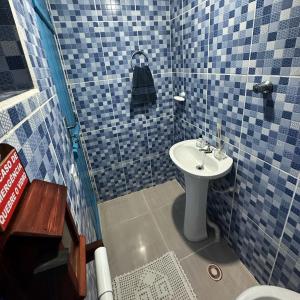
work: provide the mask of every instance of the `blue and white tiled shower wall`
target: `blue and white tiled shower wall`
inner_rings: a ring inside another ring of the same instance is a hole
[[[175,94],[186,91],[186,102],[174,104],[175,141],[197,137],[201,134],[213,144],[216,139],[216,123],[221,120],[227,153],[235,159],[235,168],[227,178],[214,184],[209,193],[208,206],[209,214],[220,226],[224,236],[232,247],[259,282],[284,286],[300,292],[300,189],[299,182],[300,160],[300,2],[296,0],[215,0],[205,1],[173,0],[171,4],[171,35],[173,86]],[[253,83],[259,83],[264,80],[271,80],[274,85],[274,94],[263,97],[252,92]],[[179,172],[176,177],[182,182]],[[231,189],[235,184],[235,192]]]
[[[16,13],[16,22],[18,27],[19,35],[23,37],[25,41],[33,71],[37,82],[38,92],[33,96],[22,101],[18,104],[14,105],[7,105],[5,109],[3,107],[3,102],[0,106],[0,143],[8,143],[16,148],[30,180],[39,179],[66,185],[68,188],[68,202],[77,227],[80,233],[85,235],[89,242],[96,240],[96,236],[86,199],[84,197],[78,173],[76,178],[69,173],[71,164],[74,163],[72,148],[60,111],[58,99],[53,84],[45,55],[41,45],[40,37],[36,23],[36,17],[30,0],[12,0],[12,6]],[[88,270],[88,290],[89,294],[87,299],[96,299],[95,278],[95,274],[93,265],[89,265]]]
[[[133,0],[127,1],[95,0],[70,1],[50,0],[50,5],[62,52],[66,71],[68,75],[70,88],[73,94],[80,122],[83,140],[85,144],[91,172],[94,178],[97,187],[99,200],[107,200],[174,178],[175,170],[168,156],[168,150],[173,142],[173,111],[171,61],[170,11],[169,0]],[[130,67],[132,53],[138,49],[143,50],[149,56],[149,64],[153,74],[158,97],[157,101],[154,105],[146,104],[142,107],[134,107],[130,106],[131,94],[131,83],[132,71]]]

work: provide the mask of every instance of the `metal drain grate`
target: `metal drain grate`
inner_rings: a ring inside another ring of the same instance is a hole
[[[221,268],[217,265],[213,264],[209,264],[211,265],[208,265],[207,270],[209,275],[211,279],[215,281],[219,281],[221,280],[223,276]]]

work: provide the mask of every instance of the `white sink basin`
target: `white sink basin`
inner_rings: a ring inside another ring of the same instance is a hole
[[[184,233],[186,238],[191,241],[199,241],[207,238],[206,217],[207,196],[208,190],[208,184],[210,179],[215,179],[223,177],[230,172],[233,164],[233,159],[227,156],[227,157],[221,160],[217,160],[212,153],[205,154],[196,147],[196,140],[187,140],[178,143],[172,146],[169,153],[172,160],[178,168],[184,172],[186,193],[186,203],[184,225]]]
[[[196,140],[187,140],[178,143],[172,146],[169,153],[172,160],[179,169],[188,174],[194,176],[206,179],[216,179],[224,176],[230,172],[233,163],[232,159],[228,157],[220,161],[214,157],[213,153],[205,154],[196,148]],[[203,159],[203,169],[196,169],[201,163]],[[213,147],[210,148],[214,149]]]

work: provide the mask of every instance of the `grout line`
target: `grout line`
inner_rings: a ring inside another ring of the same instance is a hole
[[[91,170],[91,174],[94,175],[98,173],[112,169],[116,169],[124,167],[127,164],[137,162],[143,162],[155,159],[159,157],[160,155],[164,155],[168,154],[168,151],[164,152],[156,153],[152,154],[148,154],[147,156],[140,158],[126,160],[118,163],[109,167],[102,168],[98,168]],[[128,192],[131,193],[131,191]]]
[[[250,68],[251,56],[253,42],[254,30],[254,24],[256,16],[256,0],[255,2],[255,6],[253,19],[254,21],[252,25],[251,42],[249,50],[249,54],[248,63],[247,73],[245,87],[245,92],[244,97],[245,97],[244,101],[243,112],[242,118],[241,129],[239,133],[239,151],[240,153],[242,132],[243,127],[245,110],[246,105],[247,89],[247,85],[249,81],[248,82],[249,76],[249,72]]]
[[[172,27],[170,19],[171,19],[171,1],[173,0],[169,0],[169,17],[167,21],[168,23],[169,21],[169,33],[170,49],[170,53],[169,51],[170,59],[171,77],[172,87],[171,85],[172,91],[172,96],[171,94],[172,100],[171,98],[172,104],[173,124],[173,139],[172,144],[174,144],[175,138],[175,122],[174,117],[175,105],[173,100],[174,98],[174,91],[173,86],[174,88],[173,79],[173,74],[172,69],[173,65],[172,52]]]
[[[183,27],[184,22],[183,11],[183,6],[184,0],[181,0],[182,6],[181,10],[182,14],[182,22],[180,26],[181,30],[181,40],[182,52],[181,50],[182,54],[182,60],[183,66],[182,64],[182,69],[185,73],[185,60],[186,62],[185,57],[186,57],[185,53],[186,53],[183,45],[184,37],[184,25]],[[185,93],[185,80],[184,78],[183,86],[183,90]],[[180,23],[180,18],[179,21]],[[181,91],[182,93],[182,90]]]
[[[99,204],[96,200],[97,211],[98,211],[99,220],[101,235],[104,242],[104,232],[103,219],[101,215],[101,211],[100,207],[101,201]]]
[[[67,21],[65,22],[72,23],[79,23],[79,22],[84,24],[99,23],[122,23],[128,23],[132,24],[132,22],[143,22],[143,20],[142,19],[138,20],[135,15],[136,20],[131,20],[125,19],[127,20],[123,19],[128,17],[126,16],[118,16],[119,20],[89,20],[91,21],[85,20],[75,20]],[[160,16],[156,17],[154,14],[154,19],[149,20],[157,23],[161,22],[170,21],[169,19],[163,19],[165,18]],[[66,21],[58,21],[56,20],[52,23],[56,23],[60,25],[62,23]],[[57,16],[60,17],[62,16]],[[175,19],[174,17],[173,19]]]
[[[1,142],[8,138],[20,127],[27,121],[33,117],[33,115],[34,115],[46,105],[49,101],[53,100],[56,96],[56,94],[54,95],[45,101],[42,105],[38,106],[35,110],[30,113],[23,119],[17,124],[14,126],[2,136],[1,135],[0,142]]]
[[[279,243],[276,253],[274,260],[274,262],[271,269],[269,277],[267,283],[269,286],[273,273],[275,267],[279,252],[280,247],[280,243]]]
[[[100,228],[110,228],[114,227],[118,225],[121,225],[134,220],[141,217],[146,216],[148,213],[150,216],[150,212],[148,210],[147,212],[140,214],[134,217],[132,217],[130,218],[117,223],[111,224],[107,226],[107,225],[103,227],[103,226]],[[100,208],[100,212],[101,211],[106,208]],[[110,200],[108,201],[113,201],[114,199]],[[99,218],[102,219],[104,218]],[[129,193],[128,195],[130,195]]]
[[[234,189],[232,195],[231,204],[231,208],[229,221],[228,228],[227,239],[230,240],[231,225],[232,221],[233,209],[235,201],[236,190],[237,182],[237,173],[239,162],[239,156],[240,150],[241,149],[237,148],[238,149],[237,158],[237,166],[235,172],[234,185]]]
[[[257,284],[258,282],[255,277],[244,264],[237,255],[234,250],[230,247],[233,252],[235,253],[238,258],[239,261],[241,265],[241,268],[254,280]]]
[[[150,126],[149,122],[146,117],[145,119],[146,129],[147,142],[147,146],[148,150],[150,149],[149,136],[149,126]],[[151,176],[151,186],[153,186],[153,173],[152,168],[151,159],[149,159],[150,168]],[[138,46],[138,50],[144,50],[140,48],[141,44],[139,32],[137,30]],[[142,191],[142,193],[143,197],[149,210],[151,211],[146,199],[143,193]],[[136,0],[134,0],[135,6],[135,11],[137,14],[137,9]],[[143,32],[141,32],[141,33],[143,37]],[[152,216],[152,212],[150,212],[151,214]],[[138,20],[137,23],[139,22]],[[126,175],[125,178],[126,180]],[[154,218],[153,215],[152,217]]]
[[[207,131],[209,127],[207,123],[208,119],[208,85],[209,75],[207,72],[206,77],[206,81],[207,81],[206,85],[207,85],[205,97],[206,97],[205,117],[204,132],[204,136],[206,141],[208,139],[207,132]],[[208,27],[208,49],[207,66],[207,71],[209,68],[210,48],[210,30],[211,24],[210,26],[211,16],[210,5],[211,3],[209,2],[209,10]]]
[[[281,169],[276,166],[273,165],[250,153],[242,149],[240,149],[239,153],[238,153],[240,157],[240,153],[244,152],[245,153],[264,163],[281,172],[296,179],[297,180],[299,179],[294,175],[287,172]]]
[[[247,77],[267,77],[265,76],[274,77],[288,77],[295,78],[299,79],[300,75],[280,75],[262,74],[245,74],[229,73],[211,72],[196,72],[177,71],[171,73],[182,74],[199,74],[218,75],[230,76]]]
[[[248,220],[261,230],[263,233],[265,235],[275,243],[273,244],[279,245],[279,241],[274,240],[274,238],[272,237],[261,228],[255,221],[248,217],[247,212],[244,208],[241,208],[241,212],[245,214],[247,218],[247,220]]]
[[[181,13],[173,18],[171,19],[170,17],[170,21],[174,20],[175,19],[180,16],[184,17],[183,16],[184,14],[193,10],[200,6],[202,3],[200,4],[198,4],[193,7],[186,10],[182,9],[184,8],[183,1],[184,0],[182,0],[182,4]],[[171,7],[170,5],[170,9],[171,11]],[[169,0],[171,1],[173,0]],[[210,7],[210,4],[209,5]]]
[[[233,210],[235,202],[236,193],[237,181],[237,175],[238,167],[240,163],[241,149],[242,132],[243,128],[244,117],[246,104],[247,88],[248,80],[249,78],[250,62],[252,47],[253,38],[254,30],[254,24],[256,16],[256,2],[255,0],[255,5],[252,28],[251,38],[251,42],[249,50],[248,66],[247,71],[245,86],[244,101],[242,119],[242,121],[240,129],[238,143],[237,164],[235,172],[234,185],[234,191],[232,196],[231,207],[229,223],[227,239],[230,240],[231,232],[231,226],[232,222]]]
[[[273,274],[273,273],[277,259],[282,242],[283,237],[286,227],[291,210],[292,207],[295,200],[295,196],[298,189],[299,186],[300,188],[300,180],[298,180],[296,187],[293,194],[292,200],[290,204],[289,208],[285,221],[279,242],[276,255],[274,261],[274,263],[272,267],[268,281],[268,283],[269,285]]]
[[[95,133],[107,130],[110,130],[114,128],[115,126],[116,128],[120,127],[121,125],[117,125],[117,121],[114,120],[114,124],[113,122],[112,126],[107,126],[97,129],[95,129],[88,131],[81,132],[81,134],[84,138],[85,137],[91,134],[95,134]],[[143,121],[149,121],[149,120],[154,121],[159,120],[172,119],[174,118],[173,115],[169,114],[164,116],[155,117],[148,119],[147,118]],[[130,122],[126,122],[126,121],[122,123],[122,127],[123,126],[127,126],[131,121]],[[149,127],[150,123],[149,125],[148,122],[145,123],[146,127]],[[196,126],[194,125],[190,124],[193,126]],[[117,129],[115,130],[119,131]]]
[[[148,208],[150,214],[153,220],[160,235],[162,239],[164,244],[165,244],[167,251],[170,251],[170,249],[167,244],[165,239],[159,227],[157,222],[151,209],[148,203],[144,194],[143,189],[142,192],[141,190],[142,194],[142,195],[145,201]]]
[[[55,147],[54,146],[53,140],[46,123],[45,121],[46,119],[44,114],[41,109],[41,113],[42,115],[44,120],[43,121],[44,124],[46,128],[47,133],[51,141],[53,147],[55,159],[56,159],[60,172],[65,186],[67,187],[67,182],[64,176],[64,172],[63,174],[61,163],[59,159],[58,158]],[[69,194],[68,192],[68,196],[69,198]],[[57,100],[58,102],[58,99]],[[78,171],[77,172],[78,174]],[[70,173],[69,174],[70,176]]]
[[[149,159],[150,168],[151,176],[151,186],[154,186],[154,180],[153,176],[154,172],[152,169],[153,169],[152,162],[151,164],[152,159]],[[148,132],[148,126],[146,129],[147,135],[148,149],[150,149],[149,141]]]
[[[92,170],[90,161],[88,155],[87,151],[87,147],[85,141],[81,135],[80,136],[80,140],[82,145],[84,157],[86,161],[87,164],[88,174],[90,178],[92,186],[94,190],[96,195],[95,194],[96,198],[97,196],[96,203],[100,197],[100,194],[94,177],[91,170]]]
[[[174,72],[167,72],[177,74],[187,75],[191,74],[192,75],[196,74],[201,75],[209,75],[224,76],[228,76],[247,77],[267,77],[267,76],[271,77],[275,77],[282,78],[280,77],[287,78],[294,78],[299,79],[300,75],[280,75],[262,74],[244,74],[228,73],[210,72],[196,72],[178,71]]]
[[[12,108],[19,104],[27,105],[25,104],[28,103],[29,99],[36,98],[38,99],[41,93],[38,88],[33,88],[35,87],[32,88],[23,90],[20,93],[13,96],[9,96],[9,97],[1,101],[0,102],[0,111],[1,113],[5,111],[7,111]],[[38,103],[39,105],[39,100]]]
[[[236,168],[234,176],[234,190],[231,199],[230,210],[230,214],[228,230],[227,237],[228,241],[230,238],[230,232],[231,224],[233,209],[234,201],[235,197],[235,193],[237,174],[237,169],[239,168]],[[208,123],[207,125],[208,117],[208,88],[207,86],[206,93],[206,104],[205,123],[205,138],[208,139],[208,137],[206,133],[209,128]],[[227,142],[227,144],[228,144],[234,147],[238,150],[237,157],[237,166],[239,161],[240,144],[239,142],[238,146],[232,145],[233,144]],[[209,60],[210,54],[209,56],[210,50],[210,44],[208,41],[208,66],[209,64]],[[209,12],[209,39],[210,37],[210,26],[211,12]],[[208,82],[210,73],[208,73],[207,76],[207,84],[208,86]],[[245,92],[246,94],[246,90],[245,88]],[[212,137],[214,136],[212,133]]]
[[[120,158],[121,160],[120,165],[122,168],[122,170],[125,180],[126,193],[128,193],[128,185],[126,177],[125,169],[124,165],[125,165],[121,154],[120,141],[120,134],[117,129],[117,135],[118,149],[120,154]],[[109,89],[109,96],[112,103],[113,103],[110,80],[106,80],[106,83]],[[114,107],[114,105],[112,105],[112,107],[113,119],[115,123],[117,122],[116,113]],[[102,49],[103,48],[102,39],[100,35],[101,45]],[[98,191],[99,200],[100,199],[101,199],[100,191]],[[106,75],[107,73],[107,68],[105,63]],[[93,172],[93,170],[91,167],[91,172]],[[98,190],[98,188],[96,189]],[[97,14],[98,16],[98,13]]]
[[[131,79],[131,77],[129,76],[119,76],[118,74],[114,74],[112,75],[105,75],[103,76],[108,78],[104,79],[100,79],[87,81],[83,81],[77,82],[69,83],[70,87],[71,88],[76,85],[83,85],[91,83],[104,83],[108,82],[113,81],[113,82],[117,80]],[[166,76],[175,72],[170,71],[166,71],[162,70],[162,72],[156,73],[153,74],[154,79],[159,76]]]
[[[190,257],[195,254],[196,254],[209,247],[216,243],[217,242],[213,241],[209,243],[198,249],[199,250],[194,251],[191,253],[187,255],[180,259],[178,260],[182,261]]]
[[[288,77],[295,78],[299,79],[300,75],[298,76],[277,75],[259,74],[242,74],[230,73],[208,72],[201,72],[179,71],[173,71],[170,69],[169,71],[165,70],[160,71],[162,72],[157,72],[153,73],[153,77],[164,76],[169,74],[192,75],[210,75],[225,76],[252,77],[261,77],[265,76],[276,77]],[[74,82],[70,82],[69,84],[70,86],[77,85],[82,85],[90,83],[100,83],[110,81],[114,81],[117,79],[131,79],[131,77],[129,76],[120,76],[117,74],[113,74],[111,75],[104,75],[105,79],[99,79],[86,81]]]

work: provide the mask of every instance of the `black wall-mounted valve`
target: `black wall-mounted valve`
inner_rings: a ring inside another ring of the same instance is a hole
[[[268,81],[265,81],[259,84],[255,84],[253,87],[253,91],[256,93],[268,94],[273,92],[273,86],[272,82],[267,80]]]

